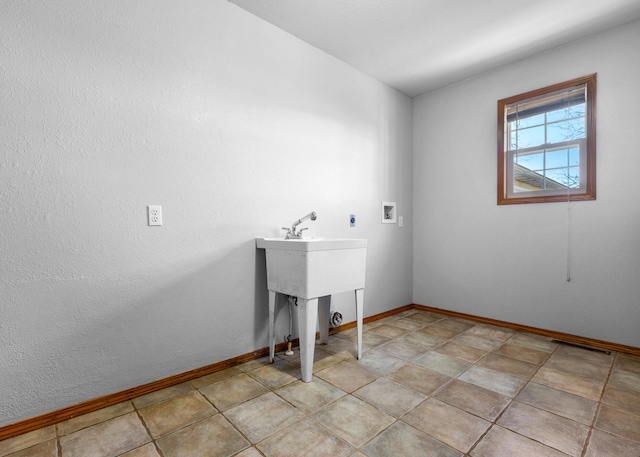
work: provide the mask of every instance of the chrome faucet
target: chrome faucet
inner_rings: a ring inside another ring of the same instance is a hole
[[[285,239],[301,239],[303,231],[308,229],[308,227],[302,228],[298,231],[296,231],[296,227],[303,222],[309,219],[313,221],[317,220],[317,216],[315,212],[311,212],[305,216],[293,222],[291,228],[286,227],[282,227],[283,230],[287,230],[287,233],[285,235]]]

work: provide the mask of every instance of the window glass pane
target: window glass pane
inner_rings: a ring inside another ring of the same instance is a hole
[[[560,188],[565,187],[575,188],[579,187],[579,171],[578,167],[573,167],[569,168],[565,168],[552,170],[547,170],[546,174],[549,179],[553,181],[547,181],[547,187],[552,188]]]
[[[576,139],[585,137],[584,118],[579,118],[572,120],[560,122],[547,125],[547,141],[550,143],[554,143]]]
[[[512,123],[517,124],[517,128],[521,129],[538,125],[544,124],[545,120],[544,113],[538,115],[527,117],[522,119],[518,119],[517,122]]]
[[[577,117],[585,117],[585,103],[557,110],[551,111],[547,114],[547,122],[552,122],[569,119]]]
[[[545,143],[545,129],[544,125],[539,126],[515,131],[516,136],[515,149],[520,149],[532,147],[540,145]]]
[[[569,164],[569,149],[561,149],[547,152],[546,163],[546,168],[554,168],[567,167]]]
[[[540,170],[544,169],[544,152],[533,154],[522,155],[514,154],[514,162],[527,168],[531,170]]]
[[[568,162],[570,166],[575,166],[579,165],[580,162],[579,149],[578,147],[574,147],[569,149],[569,160]]]

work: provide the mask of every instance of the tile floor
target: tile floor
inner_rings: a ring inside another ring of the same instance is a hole
[[[507,457],[511,456],[640,457],[640,357],[614,353],[610,355],[553,343],[547,338],[416,310],[409,310],[364,326],[362,361],[355,360],[355,328],[332,336],[328,345],[316,346],[313,383],[303,384],[299,379],[299,353],[289,356],[280,354],[272,365],[261,359],[209,375],[20,436],[0,442],[0,457],[91,457],[322,456],[340,457],[437,456]]]

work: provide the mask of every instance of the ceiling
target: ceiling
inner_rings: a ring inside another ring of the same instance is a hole
[[[618,25],[640,19],[640,0],[230,0],[228,1],[412,97],[455,83],[522,59],[538,54]]]

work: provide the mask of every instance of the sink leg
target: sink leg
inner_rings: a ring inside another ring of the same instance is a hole
[[[326,296],[319,298],[319,307],[318,316],[320,339],[320,344],[328,344],[329,323],[330,311],[331,299],[331,295]]]
[[[363,318],[364,296],[364,289],[356,289],[355,292],[356,309],[357,331],[357,359],[360,360],[362,356],[362,340]]]
[[[275,352],[275,335],[274,335],[276,303],[277,299],[277,293],[273,291],[269,290],[268,292],[269,296],[269,362],[273,363]]]
[[[300,344],[300,355],[301,361],[302,381],[306,383],[311,381],[312,377],[314,354],[316,329],[317,325],[318,307],[318,299],[304,299],[298,298],[298,321]]]

